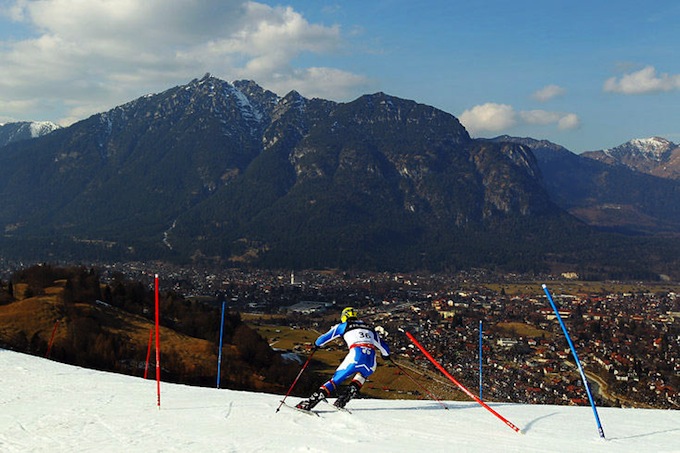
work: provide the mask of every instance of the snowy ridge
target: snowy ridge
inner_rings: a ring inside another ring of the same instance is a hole
[[[46,135],[61,127],[54,123],[47,121],[41,122],[26,122],[0,123],[0,147],[13,142],[14,142],[36,138]]]
[[[608,156],[617,159],[634,156],[656,161],[662,160],[669,151],[677,147],[677,145],[661,137],[649,137],[651,138],[634,139],[619,146],[604,150],[603,153]]]
[[[210,73],[206,73],[203,78],[197,81],[193,81],[185,87],[188,89],[193,85],[196,87],[200,87],[206,85],[209,90],[213,92],[216,88],[216,84],[222,86],[222,92],[225,98],[233,97],[242,117],[248,121],[254,121],[258,123],[261,123],[264,117],[263,113],[261,112],[253,105],[245,94],[232,84],[213,77]]]
[[[194,79],[187,84],[175,87],[160,93],[146,95],[93,116],[99,117],[100,127],[98,140],[99,146],[103,147],[109,139],[114,129],[125,128],[127,122],[138,117],[147,119],[149,129],[154,127],[153,122],[157,120],[171,118],[171,121],[177,121],[181,117],[203,111],[218,118],[225,128],[233,128],[237,121],[229,114],[232,110],[236,111],[239,117],[249,125],[251,135],[256,134],[263,125],[265,115],[251,102],[250,98],[230,83],[218,79],[207,73],[200,79]]]
[[[61,127],[54,123],[47,121],[39,121],[37,122],[30,122],[30,129],[31,137],[36,138],[47,134]]]
[[[321,417],[311,417],[291,411],[276,411],[282,396],[161,383],[161,407],[157,406],[156,381],[85,369],[0,349],[0,451],[7,453],[34,451],[66,452],[77,451],[119,452],[155,451],[172,452],[336,452],[340,451],[401,452],[432,451],[480,452],[492,451],[515,452],[680,452],[680,411],[606,408],[598,408],[607,440],[599,438],[590,407],[549,406],[487,403],[522,429],[523,433],[518,435],[475,402],[447,402],[449,410],[430,400],[389,400],[359,399],[350,402],[351,415],[320,406]],[[291,403],[300,398],[289,397]]]

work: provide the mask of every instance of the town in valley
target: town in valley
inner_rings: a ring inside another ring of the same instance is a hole
[[[491,401],[537,404],[561,404],[588,405],[587,396],[566,339],[541,287],[544,282],[549,288],[572,339],[598,405],[608,406],[680,409],[680,286],[668,281],[648,282],[584,282],[574,274],[534,276],[511,274],[498,275],[481,270],[444,274],[410,274],[333,271],[283,271],[228,269],[220,271],[155,264],[126,263],[102,266],[102,277],[121,273],[133,279],[150,281],[157,272],[164,288],[212,303],[225,302],[229,310],[261,315],[261,320],[274,319],[282,325],[323,331],[333,323],[344,306],[352,305],[360,309],[364,317],[385,332],[394,352],[401,358],[425,371],[432,366],[403,333],[407,329],[428,349],[447,370],[476,393],[481,371],[480,395]],[[441,381],[433,380],[431,386],[444,394],[449,390]],[[305,345],[299,345],[298,352],[305,352]],[[482,331],[480,368],[480,327]]]

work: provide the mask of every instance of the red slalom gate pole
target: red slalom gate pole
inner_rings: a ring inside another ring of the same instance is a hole
[[[407,336],[434,365],[450,380],[457,386],[467,395],[502,421],[509,427],[516,432],[521,433],[520,429],[489,406],[481,400],[460,383],[440,364],[433,357],[418,341],[411,333],[406,331],[405,333]]]
[[[160,391],[160,350],[159,327],[159,279],[158,274],[155,274],[155,335],[156,365],[157,396],[157,405],[159,409],[161,404]]]
[[[52,348],[55,335],[57,327],[59,323],[59,320],[57,320],[54,325],[49,342],[47,350],[45,356],[45,358],[49,357]]]

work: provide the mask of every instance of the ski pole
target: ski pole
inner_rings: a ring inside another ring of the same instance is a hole
[[[397,363],[390,357],[390,362],[394,365],[405,375],[419,387],[428,394],[430,398],[438,402],[444,409],[448,410],[448,407],[438,398],[423,385],[416,380],[408,373]]]
[[[284,403],[286,399],[290,394],[304,371],[310,362],[312,357],[318,348],[314,347],[311,352],[306,361],[300,370],[297,376],[291,385],[288,391],[280,403],[275,412],[279,412],[280,408]]]

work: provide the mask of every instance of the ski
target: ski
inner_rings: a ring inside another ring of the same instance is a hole
[[[343,407],[334,406],[336,405],[329,403],[331,402],[326,401],[328,405],[336,411],[340,412],[344,412],[349,414],[353,413],[348,409]]]
[[[313,410],[307,410],[294,406],[282,401],[282,405],[290,409],[309,415],[314,415],[319,417],[322,415],[317,411]],[[349,414],[353,414],[349,409],[336,406],[327,401],[325,401],[328,406],[337,412],[343,412]],[[326,411],[321,411],[324,412]]]
[[[333,405],[333,407],[336,411],[341,412],[347,413],[348,414],[352,414],[352,413],[349,409],[345,408],[338,407]]]
[[[283,406],[296,411],[309,415],[320,417],[320,414],[312,410],[308,410],[300,408],[297,407],[281,401],[282,405]]]

